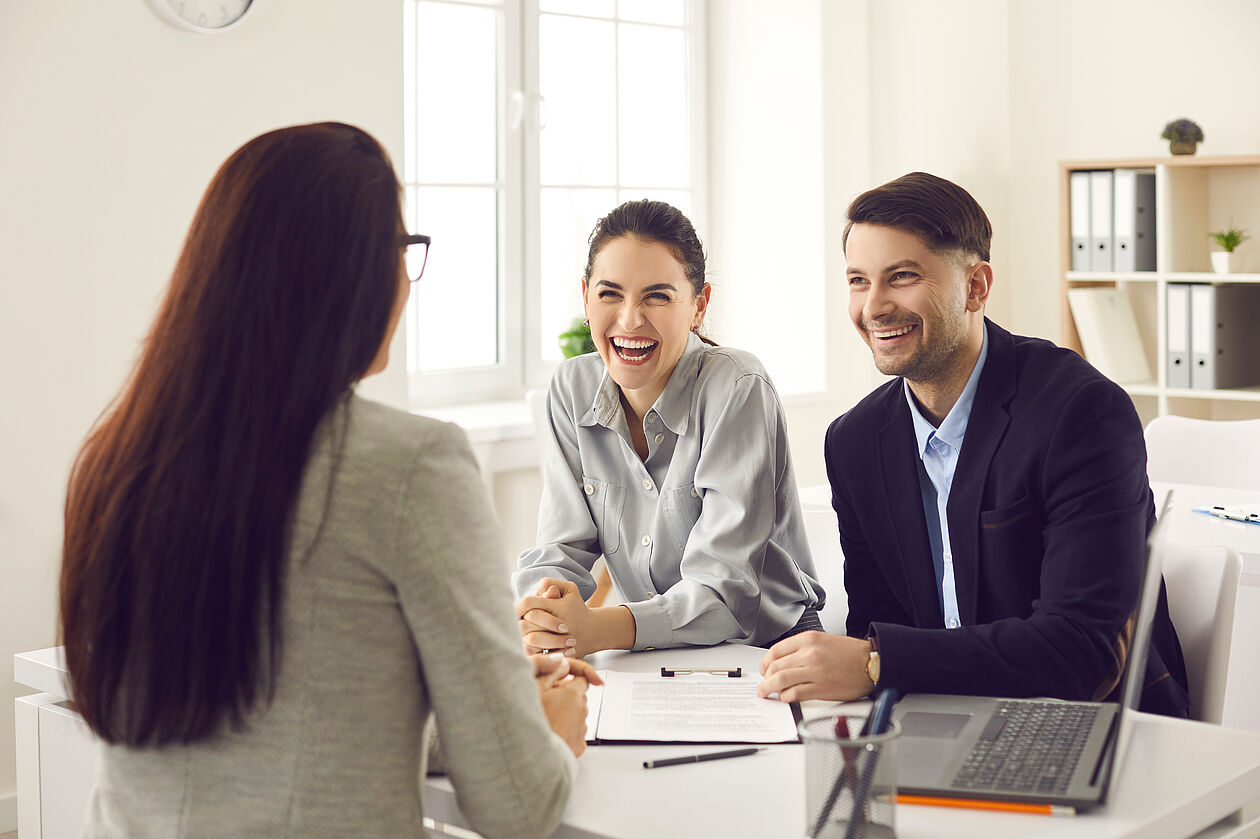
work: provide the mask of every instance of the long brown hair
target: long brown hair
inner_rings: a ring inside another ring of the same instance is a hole
[[[206,739],[228,722],[238,726],[261,697],[273,697],[282,649],[281,617],[291,523],[304,468],[318,424],[369,369],[386,334],[399,285],[401,216],[398,179],[381,145],[362,130],[335,122],[273,130],[244,144],[218,170],[197,211],[161,307],[128,382],[91,432],[73,465],[67,496],[60,596],[62,630],[74,699],[89,726],[107,742],[144,746]]]

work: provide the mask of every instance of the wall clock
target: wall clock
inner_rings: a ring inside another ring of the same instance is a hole
[[[166,22],[180,29],[201,33],[216,33],[225,31],[240,23],[254,4],[254,0],[147,0],[150,7]]]

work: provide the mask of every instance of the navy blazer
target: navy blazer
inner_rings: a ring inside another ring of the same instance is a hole
[[[1014,336],[985,319],[989,348],[962,446],[947,507],[961,629],[945,630],[920,489],[916,437],[900,377],[882,386],[832,423],[826,435],[825,455],[845,560],[849,636],[876,636],[881,656],[881,685],[909,691],[1004,696],[1047,696],[1081,700],[1115,698],[1140,588],[1147,534],[1155,519],[1141,425],[1129,396],[1075,353],[1039,339]],[[1184,662],[1161,587],[1142,700],[1142,710],[1185,717],[1188,706]]]

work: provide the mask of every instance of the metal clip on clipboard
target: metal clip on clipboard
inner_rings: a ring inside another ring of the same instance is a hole
[[[724,675],[730,678],[742,678],[742,667],[730,668],[679,668],[671,669],[664,667],[660,667],[660,673],[661,677],[673,677],[679,675],[689,675],[699,673],[715,675]]]

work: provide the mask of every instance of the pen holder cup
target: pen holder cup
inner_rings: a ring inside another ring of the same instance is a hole
[[[812,839],[883,839],[895,837],[895,803],[899,745],[901,730],[897,722],[891,722],[886,732],[873,736],[846,738],[837,733],[837,724],[841,717],[832,715],[801,722],[798,729],[806,748],[806,835]]]

